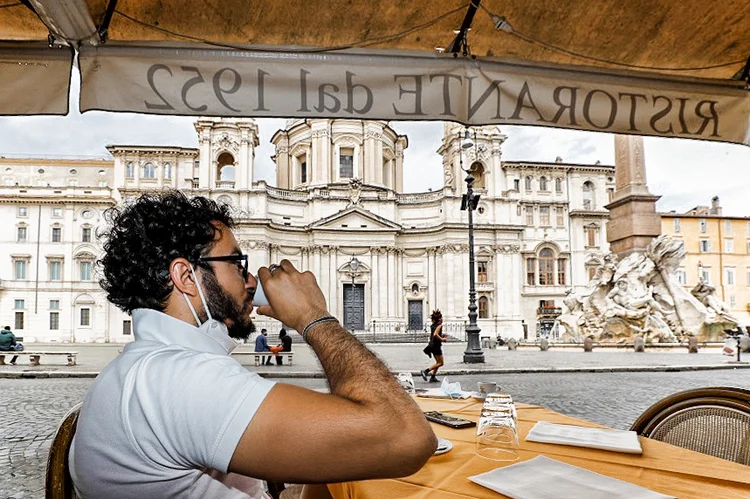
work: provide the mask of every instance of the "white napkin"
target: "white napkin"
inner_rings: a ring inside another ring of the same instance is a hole
[[[538,456],[533,459],[501,468],[482,474],[470,477],[469,480],[487,488],[515,499],[677,499],[673,496],[667,496],[636,485],[606,476],[542,456]]]
[[[415,394],[420,397],[432,398],[451,399],[466,399],[470,397],[472,392],[463,391],[450,395],[445,392],[442,388],[431,388],[423,391],[419,391]]]
[[[558,424],[542,421],[538,421],[525,438],[528,441],[586,447],[604,450],[635,454],[642,454],[642,449],[636,433],[637,432],[620,430],[583,427],[571,425]]]

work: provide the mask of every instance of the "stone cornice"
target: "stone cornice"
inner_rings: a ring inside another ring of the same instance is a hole
[[[562,173],[569,171],[575,171],[596,172],[608,174],[613,174],[615,170],[615,165],[596,165],[561,163],[533,162],[502,162],[502,167],[507,169],[530,170],[546,169],[549,170],[556,170]]]
[[[609,211],[602,211],[580,210],[571,210],[569,214],[570,217],[585,218],[609,218],[610,214]]]

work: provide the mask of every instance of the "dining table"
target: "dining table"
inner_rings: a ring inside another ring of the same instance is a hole
[[[750,467],[639,436],[643,454],[630,454],[596,449],[526,441],[527,434],[538,421],[598,428],[607,427],[587,421],[563,415],[540,406],[516,403],[519,438],[519,463],[540,455],[681,499],[733,499],[750,498]],[[453,442],[453,449],[444,454],[434,456],[416,473],[402,478],[356,481],[327,485],[333,499],[459,499],[463,498],[496,499],[508,497],[470,481],[469,477],[515,463],[491,460],[477,455],[475,449],[476,427],[456,429],[431,422],[435,435]],[[415,397],[422,411],[438,411],[477,422],[483,403],[470,399],[455,400]],[[586,492],[582,489],[580,497],[586,499]]]

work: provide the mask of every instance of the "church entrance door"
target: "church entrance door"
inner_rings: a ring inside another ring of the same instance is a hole
[[[413,331],[418,331],[423,329],[423,300],[409,300],[408,303],[408,330]]]
[[[344,284],[343,296],[344,304],[344,327],[349,330],[364,330],[364,313],[365,295],[364,284]]]

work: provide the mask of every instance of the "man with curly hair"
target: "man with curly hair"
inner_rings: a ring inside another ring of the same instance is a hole
[[[419,469],[434,452],[437,440],[417,405],[400,387],[385,365],[328,314],[325,299],[311,272],[299,273],[287,259],[257,272],[269,304],[258,307],[258,313],[272,317],[300,332],[317,356],[327,376],[331,394],[325,394],[261,378],[229,356],[238,339],[246,338],[254,328],[249,318],[257,285],[232,231],[233,222],[227,208],[203,197],[191,198],[172,190],[144,195],[125,207],[108,210],[106,217],[110,227],[101,235],[104,245],[101,284],[111,302],[132,315],[135,340],[96,378],[83,403],[70,453],[70,470],[78,496],[82,498],[266,498],[260,480],[315,484],[410,475]],[[303,498],[330,497],[326,485],[305,485]]]

